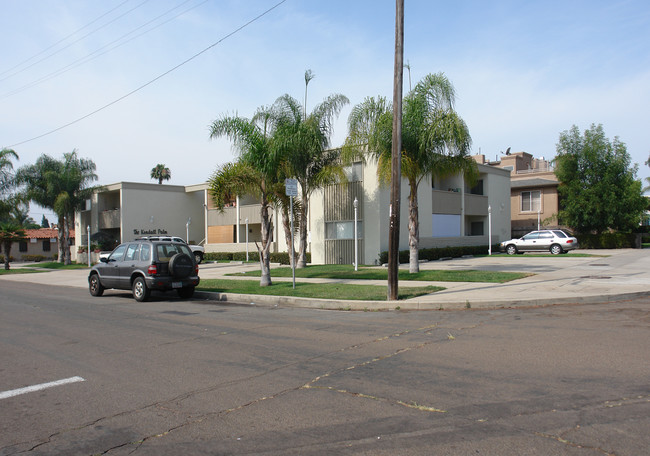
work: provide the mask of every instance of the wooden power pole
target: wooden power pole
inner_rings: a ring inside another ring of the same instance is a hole
[[[391,158],[391,179],[389,223],[388,272],[388,300],[398,300],[399,239],[400,235],[400,210],[401,188],[401,161],[402,139],[402,92],[403,80],[404,0],[396,0],[395,45],[394,74],[393,103],[392,145]]]

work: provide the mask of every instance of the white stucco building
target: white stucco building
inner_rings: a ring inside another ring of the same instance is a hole
[[[122,182],[105,186],[88,201],[85,209],[76,215],[76,245],[86,245],[89,226],[92,241],[108,239],[114,244],[147,235],[175,235],[185,238],[190,242],[204,245],[207,252],[244,252],[248,229],[248,251],[255,251],[254,242],[261,238],[259,205],[254,198],[240,196],[221,211],[217,210],[208,196],[208,183],[189,186],[180,186]],[[357,202],[359,264],[376,264],[380,252],[388,250],[388,229],[390,198],[389,189],[378,184],[375,165],[358,163],[348,168],[348,182],[329,186],[314,193],[310,200],[308,241],[312,264],[352,263],[354,259],[354,198]],[[461,176],[422,181],[418,192],[420,248],[488,245],[488,206],[492,214],[492,245],[510,238],[510,172],[506,170],[479,164],[479,183],[470,189]],[[408,250],[408,184],[403,179],[400,221],[400,250]],[[273,243],[270,251],[286,253],[287,249],[279,210],[273,213]]]

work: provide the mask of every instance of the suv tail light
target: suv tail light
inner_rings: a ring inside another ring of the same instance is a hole
[[[149,275],[156,275],[157,273],[157,266],[154,264],[150,265],[149,264],[147,271]]]
[[[195,275],[198,275],[199,270],[199,266],[197,263],[195,266]]]

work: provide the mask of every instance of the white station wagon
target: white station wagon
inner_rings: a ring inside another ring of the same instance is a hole
[[[531,232],[518,239],[514,239],[506,241],[500,243],[500,251],[513,255],[519,253],[541,251],[549,251],[553,254],[561,254],[578,248],[578,242],[576,238],[569,235],[561,230],[541,230]]]

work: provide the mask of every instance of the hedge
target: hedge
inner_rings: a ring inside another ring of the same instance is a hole
[[[22,260],[25,261],[41,262],[47,259],[48,258],[43,255],[35,254],[24,254],[26,255],[22,255]]]
[[[206,252],[204,256],[204,261],[246,261],[246,252]],[[289,265],[289,254],[286,252],[276,252],[274,253],[270,253],[270,262],[275,263],[279,263],[285,265]],[[249,251],[248,255],[249,261],[259,262],[259,255],[257,251]],[[308,264],[311,261],[311,254],[307,252],[306,256]]]
[[[5,259],[5,256],[2,254],[0,254],[0,263],[4,263]],[[10,262],[14,262],[14,257],[10,255],[9,258]]]
[[[632,248],[638,248],[637,242],[640,236],[636,233],[629,233],[607,232],[606,233],[596,234],[580,234],[576,235],[580,248],[593,249],[609,249]]]
[[[441,258],[458,258],[467,255],[486,255],[488,252],[488,246],[485,245],[481,246],[462,246],[419,249],[419,260],[437,260]],[[399,263],[409,263],[409,250],[403,250],[399,252]],[[388,251],[382,251],[379,256],[379,260],[380,264],[384,264],[388,262]],[[492,246],[492,252],[498,252],[498,246]]]

